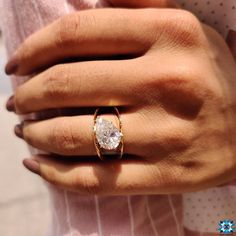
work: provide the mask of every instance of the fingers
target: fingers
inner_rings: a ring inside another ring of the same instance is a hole
[[[147,0],[143,1],[131,0],[108,0],[106,1],[112,5],[112,6],[117,7],[137,8],[146,8],[144,7],[153,8],[167,8],[171,7],[175,8],[179,6],[178,5],[176,1],[172,0]]]
[[[97,155],[94,143],[93,125],[94,123],[93,119],[93,115],[80,115],[82,116],[67,117],[63,117],[55,118],[43,121],[35,122],[26,122],[21,126],[17,126],[15,130],[16,134],[20,137],[24,139],[27,143],[38,149],[43,150],[47,152],[67,156],[88,156]],[[131,129],[135,125],[128,125],[134,122],[131,115],[127,114],[122,114],[123,128],[123,133],[126,138],[126,144],[123,152],[132,153],[134,150],[134,142],[135,142],[133,133]],[[112,121],[116,124],[118,119],[113,115],[104,115],[102,116]]]
[[[86,62],[58,65],[51,68],[33,78],[24,84],[17,88],[14,98],[14,106],[12,109],[21,114],[29,113],[37,111],[56,108],[69,107],[107,106],[121,106],[133,104],[139,102],[133,91],[132,97],[129,92],[135,90],[135,77],[134,72],[140,62],[134,60],[120,61],[108,61]]]
[[[36,156],[34,159],[36,163],[28,159],[24,161],[25,166],[32,171],[41,175],[47,181],[56,185],[57,186],[67,190],[76,191],[82,194],[96,194],[103,195],[107,194],[111,195],[143,193],[141,192],[150,193],[158,192],[158,185],[161,186],[163,180],[160,176],[159,168],[149,163],[149,164],[133,160],[113,161],[102,162],[100,161],[90,163],[86,162],[82,162],[78,163],[74,162],[63,162],[55,161],[54,159],[42,156]]]
[[[60,61],[73,58],[95,57],[121,55],[137,55],[142,54],[149,49],[157,35],[153,33],[154,27],[156,30],[156,20],[159,15],[157,10],[150,10],[102,9],[97,10],[90,10],[84,11],[63,17],[55,22],[29,37],[17,51],[6,67],[7,74],[15,73],[19,75],[24,75],[41,68],[48,67]],[[145,29],[145,32],[139,29]]]

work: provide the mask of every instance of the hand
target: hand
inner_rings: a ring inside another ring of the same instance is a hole
[[[142,194],[179,193],[198,190],[225,183],[236,177],[236,160],[235,156],[236,124],[235,81],[236,67],[234,59],[221,36],[208,26],[202,24],[190,13],[184,10],[156,9],[129,10],[121,9],[102,9],[85,11],[64,17],[28,38],[18,50],[7,66],[9,73],[9,68],[14,68],[16,74],[24,75],[37,71],[41,68],[49,68],[18,88],[14,96],[8,103],[8,108],[19,114],[24,114],[53,108],[78,107],[122,106],[123,111],[121,115],[125,142],[124,150],[126,154],[120,161],[95,161],[90,158],[96,156],[92,137],[93,115],[82,115],[70,117],[61,117],[35,122],[28,122],[20,129],[16,129],[17,134],[33,146],[59,156],[33,156],[34,160],[25,160],[27,167],[41,175],[44,179],[61,187],[82,193],[111,194]],[[72,58],[79,58],[82,62],[55,64]],[[119,55],[128,59],[109,60],[109,58]],[[99,58],[107,58],[107,60],[95,60]]]

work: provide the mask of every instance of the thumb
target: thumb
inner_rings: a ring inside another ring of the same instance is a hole
[[[178,3],[174,0],[103,0],[105,4],[108,4],[114,7],[118,7],[133,8],[179,8],[179,7]]]

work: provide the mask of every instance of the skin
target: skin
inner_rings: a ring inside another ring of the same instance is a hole
[[[8,73],[13,72],[18,75],[28,75],[34,72],[39,72],[32,79],[19,87],[8,103],[8,109],[13,110],[18,114],[26,114],[54,108],[116,106],[120,106],[124,137],[124,156],[122,160],[103,161],[98,160],[93,142],[93,114],[87,114],[52,118],[47,120],[32,122],[25,122],[22,127],[17,127],[17,133],[28,143],[35,147],[56,155],[33,156],[33,161],[26,160],[25,165],[46,180],[62,188],[85,194],[113,195],[126,194],[155,194],[178,193],[200,190],[228,182],[236,177],[235,141],[236,137],[236,101],[234,92],[236,88],[236,66],[233,56],[221,36],[211,28],[202,24],[189,12],[178,9],[140,9],[136,10],[120,9],[101,9],[99,10],[90,10],[65,16],[31,36],[22,44],[6,67]],[[72,58],[80,62],[64,63]],[[110,60],[119,54],[123,59]]]

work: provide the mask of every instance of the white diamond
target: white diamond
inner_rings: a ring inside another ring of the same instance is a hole
[[[96,121],[95,126],[96,137],[99,144],[101,148],[103,148],[107,150],[115,150],[119,145],[122,137],[122,133],[116,128],[112,122],[102,118],[101,117],[97,117]]]

